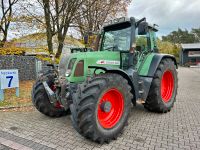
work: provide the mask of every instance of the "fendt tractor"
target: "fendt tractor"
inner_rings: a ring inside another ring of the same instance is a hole
[[[96,46],[93,50],[85,48],[77,48],[71,49],[71,54],[67,55],[63,54],[59,65],[53,64],[47,72],[40,75],[33,87],[32,92],[32,102],[39,112],[51,117],[59,117],[67,114],[67,112],[71,112],[71,118],[72,124],[76,131],[88,139],[100,143],[108,142],[117,138],[124,128],[128,123],[128,119],[132,104],[135,105],[139,103],[143,105],[147,110],[160,113],[165,113],[171,110],[176,99],[178,83],[177,74],[177,65],[175,57],[171,55],[159,53],[156,42],[156,38],[157,26],[148,24],[145,18],[138,20],[133,17],[129,18],[120,18],[112,20],[105,24],[98,35],[96,42]]]

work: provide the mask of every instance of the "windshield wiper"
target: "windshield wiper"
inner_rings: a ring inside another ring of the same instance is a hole
[[[113,49],[118,47],[116,45],[114,46],[103,49],[106,50],[111,50],[109,49],[115,50]]]

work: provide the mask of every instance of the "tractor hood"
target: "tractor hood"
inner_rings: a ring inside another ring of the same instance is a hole
[[[87,76],[92,74],[94,73],[94,69],[90,69],[87,67],[92,66],[99,66],[103,67],[103,66],[107,67],[118,68],[120,67],[120,52],[106,51],[95,51],[91,52],[79,52],[70,54],[66,55],[68,54],[62,56],[59,66],[59,75],[62,76],[66,76],[69,81],[73,82],[80,81],[78,82],[84,81]]]
[[[94,52],[83,52],[85,53],[81,52],[72,54],[70,56],[71,60],[72,58],[76,58],[78,60],[76,61],[84,60],[86,67],[91,66],[107,66],[114,67],[118,68],[120,65],[120,54],[119,52],[107,51],[96,51]]]

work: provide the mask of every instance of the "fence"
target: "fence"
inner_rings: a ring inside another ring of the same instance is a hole
[[[46,63],[39,60],[36,57],[32,56],[22,56],[10,55],[6,55],[4,56],[0,55],[0,69],[18,69],[19,71],[19,79],[22,80],[35,80],[37,77],[38,72],[39,72],[44,69],[46,65],[45,65]]]

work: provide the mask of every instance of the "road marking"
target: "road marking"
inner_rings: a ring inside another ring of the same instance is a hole
[[[28,147],[15,142],[10,140],[5,139],[1,137],[0,138],[0,144],[1,144],[10,148],[17,150],[34,150]]]

